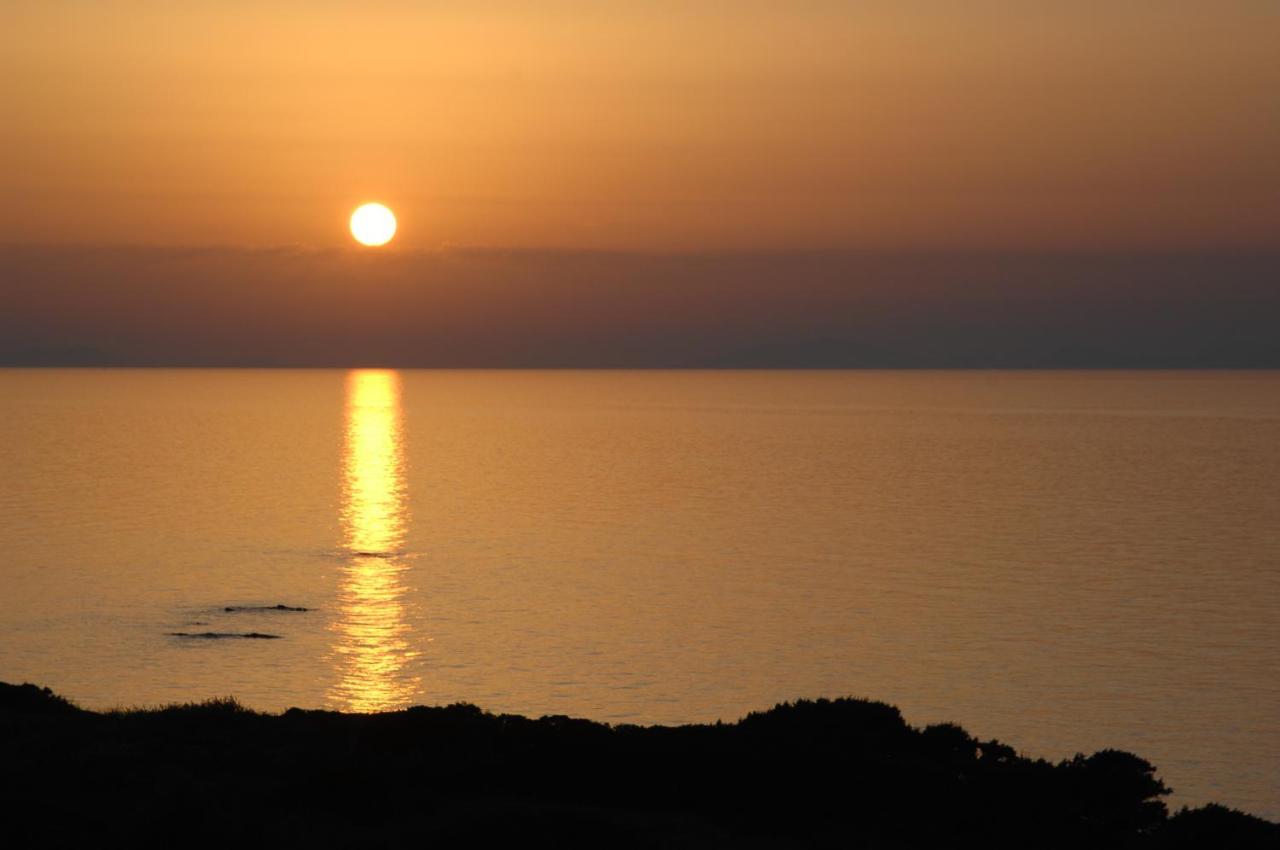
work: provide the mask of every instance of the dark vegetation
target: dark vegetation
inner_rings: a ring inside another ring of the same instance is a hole
[[[410,847],[505,844],[610,847],[1013,847],[1166,848],[1280,847],[1280,826],[1215,805],[1168,815],[1152,765],[1114,749],[1055,763],[1025,758],[996,741],[977,741],[956,725],[910,728],[892,705],[853,699],[788,703],[730,724],[675,727],[610,726],[564,717],[497,716],[466,704],[362,716],[293,709],[280,715],[255,713],[229,699],[156,709],[99,713],[81,709],[45,688],[0,684],[0,760],[5,817],[0,840],[7,846],[221,846]]]

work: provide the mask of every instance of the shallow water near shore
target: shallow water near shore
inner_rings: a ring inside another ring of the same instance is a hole
[[[863,695],[897,704],[912,724],[948,721],[1051,759],[1116,746],[1152,760],[1180,803],[1213,801],[1280,818],[1280,377],[1280,373],[704,372],[545,372],[177,370],[0,370],[0,681],[36,681],[93,708],[233,696],[260,710],[300,706],[362,711],[462,701],[520,714],[565,713],[611,722],[671,723],[728,719],[796,697]]]

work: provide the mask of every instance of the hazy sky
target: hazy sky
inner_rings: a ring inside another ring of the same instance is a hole
[[[211,365],[487,367],[1280,367],[1280,255],[869,255],[815,252],[791,254],[691,255],[502,251],[383,252],[336,249],[217,249],[34,246],[0,248],[5,310],[0,310],[0,365]]]
[[[429,2],[4,0],[0,36],[0,220],[6,242],[328,247],[347,243],[346,215],[362,199],[383,199],[401,216],[397,250],[453,245],[698,251],[823,248],[1134,249],[1253,247],[1274,242],[1280,209],[1280,5],[1270,0],[1121,0],[1117,2],[872,1]]]
[[[0,0],[0,363],[351,365],[1187,365],[1280,366],[1280,3],[1269,0],[1050,2],[989,0],[518,2]],[[346,228],[351,208],[367,199],[390,204],[401,221],[397,239],[381,250],[357,249]]]

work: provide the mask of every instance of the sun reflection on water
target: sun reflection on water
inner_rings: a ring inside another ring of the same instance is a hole
[[[408,522],[405,493],[404,454],[399,374],[391,370],[358,370],[348,373],[346,388],[343,493],[341,518],[347,555],[339,589],[339,615],[334,625],[337,682],[330,694],[330,702],[343,710],[366,712],[394,709],[410,703],[419,683],[407,668],[415,657],[406,612],[404,574],[407,568],[402,550]]]

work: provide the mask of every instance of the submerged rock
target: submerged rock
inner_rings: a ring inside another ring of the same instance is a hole
[[[223,608],[224,612],[268,611],[301,612],[306,612],[311,610],[305,607],[278,604],[273,606],[228,606]]]
[[[280,639],[281,636],[272,634],[253,632],[246,633],[212,632],[191,633],[185,632],[172,632],[169,636],[193,639]]]

